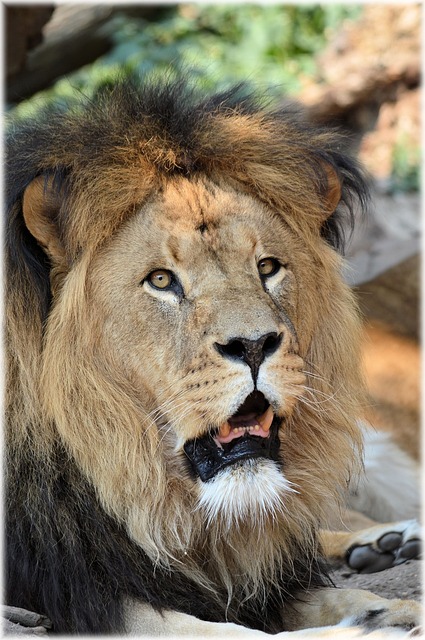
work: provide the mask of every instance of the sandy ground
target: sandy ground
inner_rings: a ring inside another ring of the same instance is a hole
[[[410,560],[405,563],[378,573],[370,574],[361,574],[353,573],[350,569],[343,567],[332,572],[331,576],[336,586],[344,588],[356,589],[356,588],[369,590],[378,595],[391,599],[396,598],[422,600],[421,588],[423,567],[423,561],[419,560]]]

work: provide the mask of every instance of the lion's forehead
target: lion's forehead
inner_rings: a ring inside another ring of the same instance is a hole
[[[289,234],[283,223],[261,202],[246,194],[238,192],[229,187],[216,185],[208,180],[200,180],[193,181],[183,179],[167,184],[162,191],[145,204],[131,221],[125,234],[136,251],[143,247],[146,255],[153,254],[157,259],[169,257],[173,263],[194,263],[207,258],[208,262],[220,262],[225,258],[229,263],[236,262],[241,266],[244,259],[250,260],[279,244],[280,252],[286,248],[282,238],[289,242]]]
[[[163,229],[172,233],[176,232],[189,233],[195,230],[208,230],[212,236],[214,230],[228,229],[244,219],[252,226],[265,215],[264,208],[260,202],[248,195],[224,186],[219,186],[205,179],[193,181],[183,179],[168,183],[163,191],[150,206],[153,215],[159,216],[158,222]]]

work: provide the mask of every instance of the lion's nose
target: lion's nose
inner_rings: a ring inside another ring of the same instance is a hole
[[[266,357],[275,353],[282,341],[282,335],[275,332],[271,332],[263,335],[255,340],[251,340],[240,337],[231,338],[226,344],[215,343],[215,347],[224,357],[234,360],[242,360],[250,367],[254,381],[256,380],[258,373],[259,367]]]

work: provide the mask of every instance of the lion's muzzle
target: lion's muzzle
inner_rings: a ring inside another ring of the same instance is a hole
[[[248,396],[235,415],[231,417],[217,429],[201,437],[187,441],[184,446],[184,450],[194,473],[204,482],[210,480],[221,470],[226,467],[242,460],[263,457],[279,462],[279,448],[280,444],[278,434],[280,419],[274,415],[272,409],[262,393],[255,391]]]

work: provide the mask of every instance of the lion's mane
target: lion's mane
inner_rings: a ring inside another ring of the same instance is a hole
[[[360,394],[357,347],[358,324],[351,294],[342,283],[335,286],[339,296],[319,301],[321,318],[308,351],[313,373],[308,383],[323,400],[332,391],[334,402],[302,403],[293,414],[291,430],[298,444],[288,451],[305,494],[289,499],[288,514],[275,521],[240,558],[232,556],[231,547],[245,547],[246,531],[229,532],[226,541],[212,523],[208,530],[184,489],[184,478],[170,477],[152,428],[139,437],[147,413],[131,382],[119,376],[97,351],[96,309],[87,309],[85,283],[91,257],[149,198],[160,183],[175,175],[213,177],[281,212],[287,224],[309,244],[314,220],[320,219],[329,176],[324,166],[330,167],[342,185],[341,205],[322,223],[321,233],[330,248],[342,246],[341,216],[351,214],[355,200],[365,205],[367,189],[360,170],[345,152],[342,138],[333,132],[314,129],[293,107],[269,108],[238,88],[202,101],[184,82],[147,83],[142,87],[127,82],[99,93],[93,100],[64,111],[48,111],[29,122],[12,124],[8,157],[8,215],[5,234],[7,267],[7,557],[7,600],[12,604],[48,614],[57,632],[105,632],[121,629],[123,599],[127,597],[217,621],[230,620],[271,631],[282,628],[280,605],[297,590],[324,583],[315,534],[328,502],[348,481],[352,466],[352,448],[360,446],[355,420]],[[22,211],[24,189],[38,176],[45,177],[45,188],[54,191],[61,204],[55,214],[55,224],[65,250],[64,263],[52,270],[49,258],[26,228]],[[316,254],[333,283],[339,259],[334,249]],[[327,381],[313,372],[326,372]]]

